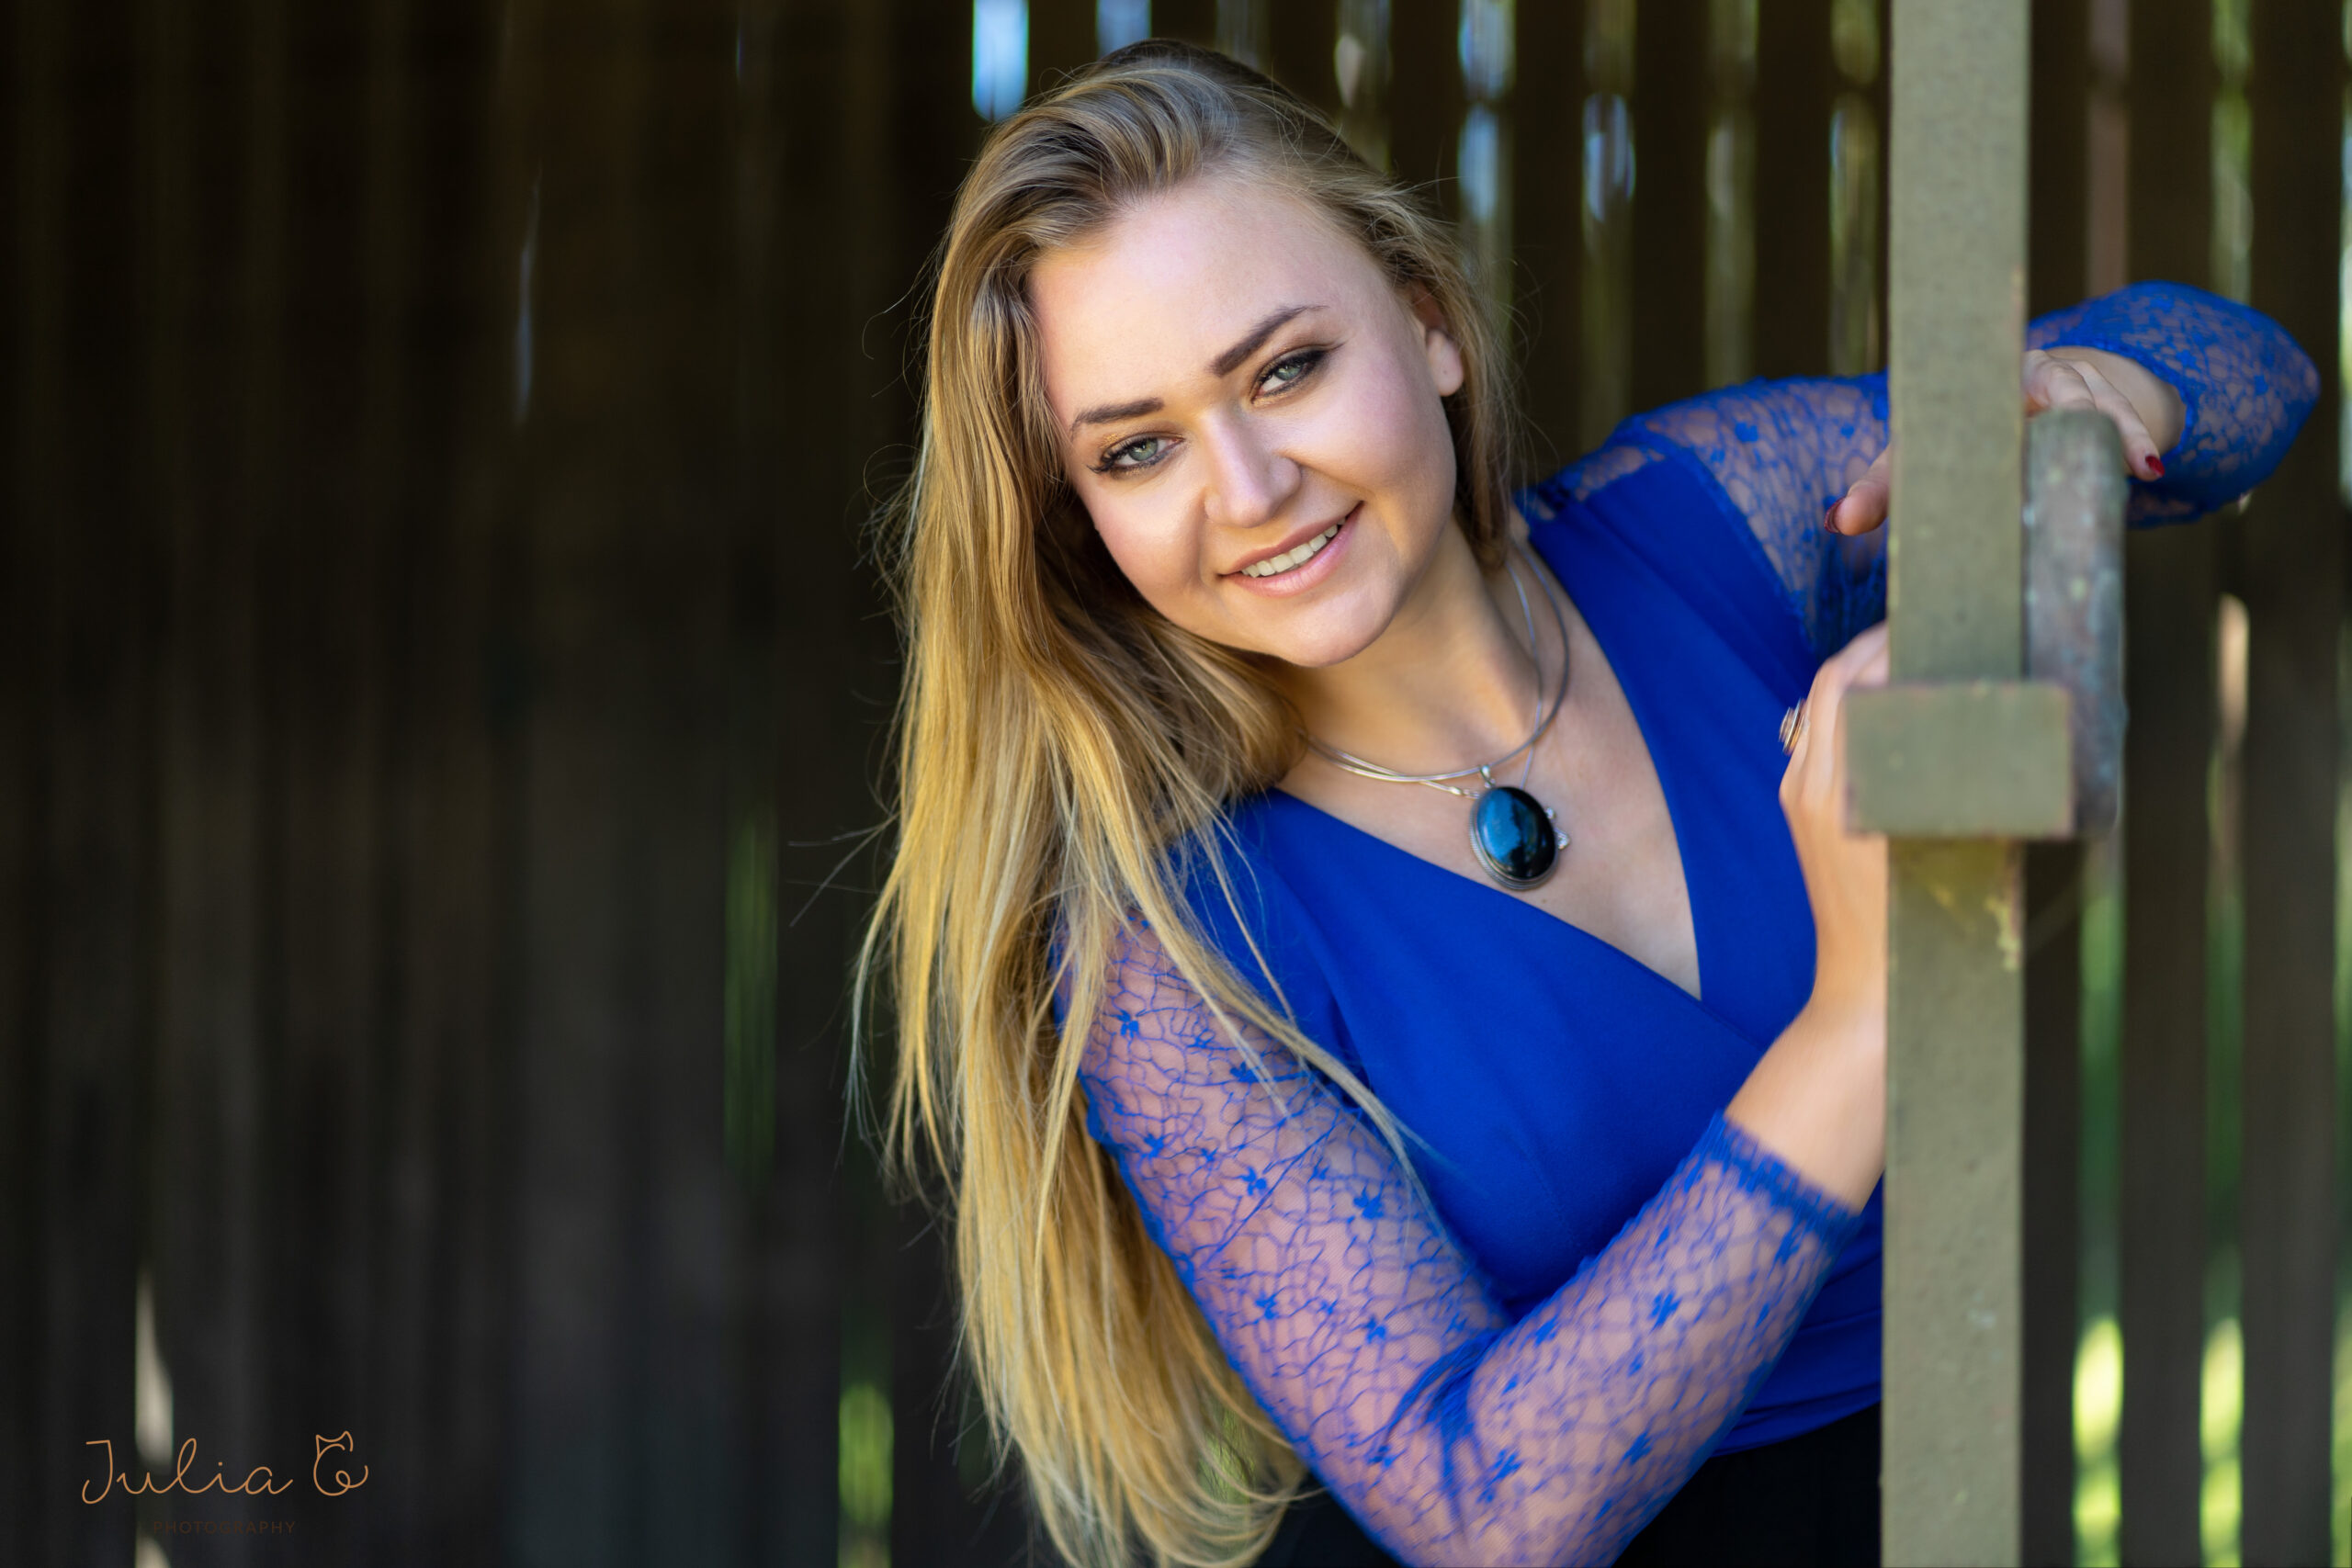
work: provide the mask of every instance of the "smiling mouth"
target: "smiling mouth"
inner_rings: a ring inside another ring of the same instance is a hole
[[[1252,578],[1267,578],[1280,575],[1297,569],[1321,552],[1338,534],[1342,524],[1335,523],[1323,532],[1289,551],[1241,569],[1241,574]]]

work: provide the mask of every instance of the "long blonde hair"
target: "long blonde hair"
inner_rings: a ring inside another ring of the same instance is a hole
[[[1040,256],[1091,237],[1125,209],[1204,174],[1237,175],[1302,197],[1375,259],[1405,298],[1430,299],[1463,351],[1466,380],[1445,402],[1456,464],[1455,517],[1484,564],[1498,564],[1506,540],[1513,429],[1501,356],[1446,230],[1408,191],[1363,163],[1316,112],[1265,77],[1208,51],[1156,40],[1117,51],[1001,123],[963,183],[934,267],[919,457],[894,510],[887,558],[908,642],[896,754],[896,854],[859,961],[860,992],[890,1004],[899,1043],[888,1130],[902,1174],[928,1156],[946,1177],[966,1355],[999,1438],[1019,1451],[1037,1517],[1059,1551],[1077,1563],[1245,1563],[1261,1550],[1304,1469],[1238,1380],[1103,1150],[1086,1135],[1076,1069],[1118,936],[1140,915],[1182,976],[1229,1020],[1244,1020],[1330,1074],[1395,1131],[1360,1083],[1221,960],[1180,892],[1188,866],[1223,875],[1218,830],[1227,802],[1272,785],[1296,761],[1296,720],[1251,658],[1180,630],[1146,606],[1112,562],[1066,480],[1044,398],[1027,276]],[[1053,1021],[1056,985],[1068,998],[1066,1026]]]

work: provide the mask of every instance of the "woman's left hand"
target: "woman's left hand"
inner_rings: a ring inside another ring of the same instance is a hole
[[[2027,418],[2053,408],[2092,407],[2108,415],[2118,427],[2130,473],[2142,480],[2160,479],[2165,471],[2160,454],[2179,439],[2185,415],[2177,391],[2137,362],[2103,350],[2061,346],[2046,351],[2030,349],[2024,355],[2021,379]],[[1885,522],[1891,492],[1892,448],[1890,445],[1828,512],[1826,525],[1833,532],[1849,535],[1868,534]]]

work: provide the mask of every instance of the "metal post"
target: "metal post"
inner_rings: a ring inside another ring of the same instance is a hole
[[[2017,747],[2018,796],[2046,795],[2049,728],[2055,701],[2063,773],[2064,704],[2053,689],[2022,683],[2019,356],[2023,323],[2029,13],[2025,0],[1894,0],[1892,34],[1890,389],[1895,450],[1889,594],[1894,678],[1949,699],[1913,705],[1911,734],[2000,740],[2039,734],[2043,745]],[[2022,1151],[2022,913],[2018,845],[2010,838],[1895,837],[1891,849],[1888,1141],[1884,1371],[1883,1553],[1886,1563],[2013,1563],[2019,1554],[2020,1172]],[[1889,758],[1891,734],[1872,746],[1858,722],[1852,744]],[[1873,703],[1853,711],[1895,720],[1896,706]],[[1964,705],[1981,723],[1952,723]]]

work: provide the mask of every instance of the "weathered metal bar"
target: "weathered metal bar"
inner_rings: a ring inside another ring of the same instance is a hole
[[[2075,837],[2102,836],[2113,828],[2118,816],[2124,728],[2121,554],[2127,483],[2120,441],[2111,422],[2094,410],[2064,410],[2037,419],[2029,430],[2027,502],[2024,513],[2027,666],[2032,677],[2062,686],[2070,695],[2069,728]]]
[[[2335,649],[2345,609],[2344,516],[2337,492],[2336,378],[2324,370],[2322,398],[2290,455],[2243,520],[2250,637],[2242,826],[2245,925],[2241,1249],[2245,1364],[2241,1556],[2246,1563],[2317,1562],[2329,1553],[2335,1285],[2335,884],[2338,691]],[[2337,365],[2340,151],[2346,63],[2334,7],[2266,3],[2251,17],[2259,79],[2254,105],[2252,301],[2280,322],[2323,368]]]
[[[2200,1559],[2200,1382],[2207,1258],[2206,1179],[2208,772],[2214,735],[2212,525],[2137,530],[2126,545],[2127,693],[2133,721],[2126,743],[2127,821],[2122,826],[2123,959],[2119,1107],[2118,1313],[2124,1345],[2122,1407],[2118,1443],[2121,1508],[2120,1551],[2125,1562],[2194,1562]],[[2127,269],[2129,276],[2210,282],[2211,37],[2211,0],[2134,0],[2129,10]]]
[[[2020,1561],[2030,1568],[2067,1568],[2077,1555],[2074,1506],[2078,1468],[2074,1427],[2075,1365],[2081,1335],[2083,1085],[2082,969],[2083,846],[2070,841],[2029,844],[2026,854],[2024,1164],[2021,1192],[2023,1252],[2020,1438]],[[2027,301],[2029,318],[2072,305],[2086,291],[2091,181],[2088,144],[2091,68],[2090,0],[2037,0],[2032,8]],[[2029,538],[2029,595],[2034,572]]]
[[[2019,1177],[2022,1100],[2019,853],[2014,841],[1896,840],[1891,849],[1888,1145],[1884,1371],[1883,1554],[1887,1563],[2013,1562],[2018,1553]],[[1890,386],[1895,464],[1889,588],[1893,672],[1898,681],[2014,681],[2021,669],[2020,407],[2018,387],[2024,266],[2028,8],[2023,0],[1894,0],[1892,23]]]

